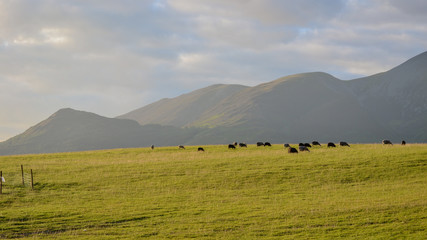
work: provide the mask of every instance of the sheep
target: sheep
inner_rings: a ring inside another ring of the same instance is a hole
[[[345,146],[350,147],[350,145],[346,142],[341,141],[340,144],[340,146]]]
[[[198,147],[198,151],[204,152],[204,148],[200,147]]]
[[[321,144],[317,141],[313,141],[312,144],[314,146],[321,146]]]
[[[235,145],[233,144],[229,144],[228,147],[228,149],[236,149]]]
[[[179,145],[178,148],[180,149],[184,149],[186,148],[182,145]]]
[[[299,146],[299,151],[301,152],[306,151],[310,152],[311,151],[307,148],[309,147],[303,146]]]
[[[406,145],[406,141],[404,140],[402,140],[401,143],[401,145]]]
[[[297,149],[293,148],[294,147],[289,147],[288,149],[288,153],[298,153]]]
[[[336,147],[336,145],[334,143],[330,142],[327,144],[328,149],[330,147]]]
[[[304,146],[308,148],[309,146],[311,149],[312,146],[308,143],[304,143]]]
[[[271,147],[272,146],[270,142],[266,142],[265,141],[264,146],[268,146]]]
[[[259,147],[260,146],[265,146],[263,142],[257,142],[257,146]]]
[[[387,145],[393,145],[391,141],[389,140],[382,140],[382,144]]]
[[[245,143],[239,143],[239,146],[242,147],[247,147],[247,144]]]
[[[289,148],[291,146],[287,143],[285,143],[284,146],[284,148]]]

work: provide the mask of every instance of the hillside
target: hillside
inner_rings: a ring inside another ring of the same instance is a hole
[[[341,80],[322,72],[314,72],[291,75],[252,87],[220,84],[207,87],[170,99],[163,99],[115,118],[106,118],[95,114],[68,109],[62,109],[47,119],[19,135],[0,143],[0,155],[13,154],[76,151],[98,149],[130,147],[145,147],[153,144],[163,146],[183,144],[226,144],[234,141],[252,143],[259,141],[268,141],[276,143],[293,142],[309,142],[315,140],[322,142],[339,141],[366,143],[380,142],[383,138],[398,142],[404,139],[408,142],[427,142],[427,55],[427,51],[388,71],[367,77],[346,81]]]
[[[135,121],[123,119],[106,118],[89,112],[79,111],[67,108],[59,110],[47,119],[32,127],[23,133],[12,138],[4,142],[0,143],[0,155],[22,154],[33,153],[47,153],[77,151],[131,147],[146,147],[152,144],[159,145],[175,145],[184,142],[194,134],[192,129],[182,129],[170,126],[151,125],[141,126]]]
[[[254,145],[229,151],[225,145],[203,146],[206,152],[198,152],[196,147],[188,147],[185,151],[174,147],[125,149],[34,155],[0,156],[1,168],[5,181],[0,198],[0,239],[222,239],[427,239],[427,215],[427,144],[416,144],[384,146],[378,144],[366,145],[352,144],[351,147],[328,148],[324,147],[313,147],[310,153],[288,154],[280,144],[265,149]],[[26,187],[22,186],[20,167],[23,163],[26,176],[32,168],[34,175],[34,191],[26,180]]]
[[[133,119],[142,125],[151,124],[156,124],[176,126],[178,127],[191,126],[191,123],[197,120],[198,116],[202,115],[216,105],[225,99],[248,87],[237,85],[231,85],[217,84],[219,85],[214,85],[188,93],[172,99],[163,99],[159,101],[117,117],[120,119]]]
[[[381,123],[403,138],[410,139],[423,142],[427,141],[427,127],[425,123],[427,123],[427,51],[386,72],[363,78],[349,81],[349,84],[357,97],[360,104],[376,121]]]
[[[359,105],[344,81],[339,80],[328,74],[322,73],[305,73],[282,78],[269,83],[259,85],[245,90],[231,97],[215,107],[208,114],[202,115],[199,121],[194,123],[197,127],[199,123],[216,126],[231,126],[236,129],[250,129],[245,137],[255,141],[256,139],[269,140],[276,142],[291,141],[291,142],[308,141],[315,139],[323,142],[328,141],[337,141],[345,139],[362,142],[371,141],[377,136],[383,135],[387,132],[367,114]],[[221,116],[216,118],[211,116]]]
[[[316,139],[322,141],[335,141],[344,140],[356,142],[378,142],[382,139],[387,138],[397,142],[404,138],[409,141],[422,142],[427,141],[427,128],[424,123],[427,122],[427,66],[427,51],[386,72],[363,78],[347,81],[343,81],[325,73],[317,72],[292,75],[259,85],[240,89],[215,101],[207,94],[199,90],[177,98],[160,101],[138,109],[119,117],[136,120],[141,124],[161,123],[168,119],[168,124],[177,126],[204,127],[210,128],[193,138],[189,143],[221,143],[230,139],[237,139],[245,141],[269,140],[279,142],[288,141],[292,142]],[[203,105],[203,111],[192,111],[185,121],[175,121],[175,115],[188,115],[188,109],[196,108]],[[157,118],[156,113],[164,113]],[[195,95],[198,98],[185,97]]]

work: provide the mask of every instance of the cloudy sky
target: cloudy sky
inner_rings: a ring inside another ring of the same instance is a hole
[[[43,120],[58,110],[67,107],[92,112],[109,117],[115,117],[165,97],[173,97],[216,83],[233,83],[251,86],[291,74],[314,71],[324,71],[344,80],[352,79],[388,70],[410,58],[427,50],[427,1],[423,0],[254,0],[217,0],[213,1],[187,0],[30,0],[0,0],[0,141],[10,138]]]

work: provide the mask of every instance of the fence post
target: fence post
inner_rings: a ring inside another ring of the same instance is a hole
[[[25,186],[24,177],[24,173],[23,166],[21,163],[21,171],[22,181],[22,185]]]
[[[31,186],[32,190],[34,190],[33,185],[33,171],[31,168]]]

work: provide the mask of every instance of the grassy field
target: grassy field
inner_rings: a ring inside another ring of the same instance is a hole
[[[313,148],[310,153],[288,154],[280,144],[270,148],[251,145],[246,149],[229,150],[224,146],[203,146],[206,152],[197,152],[197,145],[180,151],[177,147],[105,150],[88,152],[11,156],[0,157],[0,168],[6,181],[3,185],[3,193],[0,197],[0,238],[85,239],[253,239],[427,239],[427,145],[387,146],[373,144],[329,149],[325,147]],[[34,173],[34,190],[28,185],[30,168]],[[24,166],[26,186],[22,186],[20,165]]]

